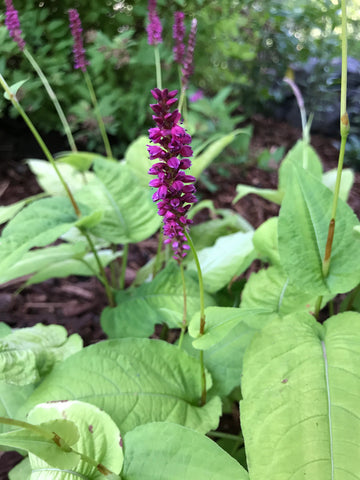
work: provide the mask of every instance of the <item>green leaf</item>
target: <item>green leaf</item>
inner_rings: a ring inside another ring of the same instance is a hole
[[[86,455],[100,464],[104,465],[108,469],[116,473],[120,472],[123,462],[122,440],[120,435],[120,431],[109,415],[91,404],[77,401],[71,401],[67,402],[53,402],[49,404],[41,404],[36,406],[29,414],[29,422],[36,424],[41,424],[45,421],[50,421],[56,419],[66,418],[71,421],[76,425],[78,433],[78,437],[75,442],[71,442],[71,445],[74,450]],[[34,455],[30,455],[30,461],[33,471],[31,479],[34,480],[44,478],[44,472],[47,479],[59,479],[59,472],[48,468],[53,464],[51,459],[45,461]],[[104,478],[95,467],[86,462],[78,457],[79,461],[74,468],[77,475],[86,478],[93,479]],[[62,478],[67,478],[68,472],[62,471]],[[61,434],[56,430],[55,431],[61,436]]]
[[[27,451],[36,455],[49,463],[53,467],[61,469],[73,469],[77,464],[79,460],[79,456],[73,452],[66,452],[58,447],[53,440],[45,438],[38,433],[28,429],[23,428],[0,434],[0,445],[13,448]],[[40,426],[50,434],[57,433],[71,446],[75,442],[78,435],[78,431],[75,424],[70,420],[62,418],[58,420],[42,423]]]
[[[0,238],[0,271],[5,272],[7,268],[13,266],[23,255],[27,251],[33,247],[41,247],[50,244],[76,224],[78,220],[70,202],[67,198],[46,198],[34,202],[26,207],[11,220],[4,229]]]
[[[149,155],[146,147],[149,142],[149,138],[145,136],[141,136],[131,143],[125,152],[125,160],[126,164],[137,178],[140,185],[147,189],[152,177],[148,173],[149,168],[151,167],[152,163],[149,159]]]
[[[194,348],[205,348],[204,355],[204,362],[212,377],[213,381],[213,386],[210,391],[210,395],[218,395],[222,397],[226,396],[236,387],[240,386],[243,363],[243,356],[255,333],[259,330],[268,322],[278,315],[261,309],[249,309],[217,307],[209,307],[206,311],[205,335],[194,340],[190,339],[187,334],[184,339],[184,347],[189,353],[194,355],[198,354]],[[194,319],[191,323],[190,328],[193,334],[197,334],[195,328],[198,324],[198,320]],[[232,325],[232,329],[228,327]]]
[[[27,162],[30,169],[36,177],[37,181],[43,190],[50,195],[55,196],[64,196],[65,194],[64,188],[54,168],[48,161],[36,159],[29,159]],[[72,193],[73,193],[80,189],[83,185],[88,183],[95,176],[90,172],[81,172],[76,168],[70,164],[62,163],[58,160],[57,167]]]
[[[149,337],[153,332],[155,324],[166,323],[175,328],[180,328],[182,323],[184,303],[182,282],[180,269],[176,263],[172,262],[150,282],[145,283],[139,287],[116,293],[117,307],[113,308],[107,307],[101,314],[101,325],[106,334],[111,338],[118,337]],[[197,279],[186,271],[185,276],[187,295],[187,314],[190,316],[199,310],[199,288]],[[204,299],[207,306],[213,304],[213,299],[207,294]]]
[[[41,193],[41,194],[34,195],[26,198],[10,205],[4,206],[0,206],[0,224],[4,223],[11,219],[28,204],[43,197],[44,197],[45,194]]]
[[[0,381],[16,385],[25,385],[38,382],[40,378],[48,373],[53,367],[55,363],[61,361],[76,352],[82,348],[82,340],[78,334],[74,334],[68,337],[66,329],[59,325],[52,325],[46,326],[38,324],[33,327],[24,328],[14,331],[10,334],[0,339]]]
[[[229,134],[223,136],[219,139],[215,141],[207,147],[205,151],[193,159],[189,172],[197,178],[200,176],[201,172],[207,168],[212,162],[228,145],[234,141],[237,135],[242,134],[249,135],[249,131],[246,129],[239,129],[235,130]]]
[[[198,256],[201,267],[206,292],[214,293],[230,283],[233,278],[241,274],[248,267],[255,257],[255,250],[252,242],[253,232],[238,232],[236,233],[220,237],[216,241],[214,246],[206,248],[198,252]],[[196,271],[196,263],[193,261],[188,264],[188,269]]]
[[[165,421],[177,423],[204,432],[217,427],[221,406],[219,398],[213,398],[203,407],[198,407],[201,389],[200,380],[200,363],[176,346],[155,340],[128,338],[124,339],[105,341],[85,348],[80,352],[58,364],[37,388],[22,408],[22,413],[26,412],[36,404],[47,401],[76,399],[96,405],[110,415],[123,434],[138,425],[155,421]],[[211,378],[207,374],[207,386],[211,388]]]
[[[324,280],[322,272],[322,260],[324,256],[333,199],[332,192],[309,173],[300,167],[293,166],[288,188],[283,201],[279,216],[278,233],[279,249],[282,266],[292,282],[300,288],[315,295],[322,295],[343,293],[351,289],[358,284],[360,276],[360,263],[359,248],[360,244],[353,234],[353,227],[360,224],[350,207],[339,199],[336,217],[336,221],[329,275]]]
[[[288,185],[288,181],[291,176],[291,171],[294,164],[305,169],[311,173],[320,181],[322,178],[322,165],[318,155],[313,148],[313,147],[303,140],[298,140],[294,147],[288,152],[279,169],[279,190],[284,193],[288,188],[292,187]]]
[[[26,285],[31,285],[36,283],[40,283],[50,278],[63,278],[71,275],[82,276],[92,276],[95,274],[99,274],[99,267],[96,259],[93,253],[89,252],[84,255],[80,258],[69,258],[47,265],[32,276],[26,283]],[[104,268],[115,259],[122,255],[122,252],[114,252],[109,249],[96,252],[98,256]]]
[[[191,479],[202,480],[248,480],[248,474],[240,464],[210,439],[194,431],[179,425],[164,423],[152,423],[140,426],[126,434],[124,441],[126,453],[122,476],[124,480],[175,480]]]
[[[15,98],[19,89],[28,81],[28,78],[19,81],[9,87],[10,91]],[[9,95],[5,90],[4,94],[4,98],[8,100],[10,100],[10,96]]]
[[[7,323],[1,322],[0,323],[0,338],[1,338],[11,333],[11,327],[6,324]]]
[[[280,265],[280,258],[278,248],[278,240],[277,236],[278,228],[278,217],[272,217],[259,226],[254,233],[253,239],[253,243],[258,255],[260,255],[261,259],[275,265]]]
[[[258,272],[251,275],[243,290],[242,295],[241,307],[250,309],[253,308],[261,308],[266,309],[270,312],[278,313],[281,317],[295,311],[306,311],[309,313],[314,312],[317,296],[311,292],[307,292],[300,289],[290,281],[287,275],[277,265],[266,269],[262,269]]]
[[[127,165],[97,158],[94,163],[96,178],[77,193],[76,197],[81,202],[96,210],[101,209],[103,213],[103,218],[100,223],[90,230],[94,235],[116,244],[136,243],[149,237],[159,228],[162,219],[157,215],[156,208],[151,199],[151,189],[141,187],[137,179]]]
[[[239,184],[236,188],[237,195],[235,197],[232,202],[233,204],[237,203],[240,199],[249,194],[256,194],[267,200],[271,201],[280,205],[283,197],[283,192],[278,190],[270,189],[264,189],[256,187],[249,185]]]
[[[0,383],[0,416],[7,418],[16,418],[17,410],[23,405],[34,389],[34,385],[29,384],[23,386],[10,384],[2,381]],[[7,431],[11,429],[8,425],[0,424],[0,433]]]
[[[354,174],[353,170],[349,169],[344,169],[342,170],[340,187],[339,196],[342,200],[346,202],[348,200],[349,194],[354,182]],[[337,169],[333,169],[324,173],[322,178],[323,184],[329,188],[334,193],[337,174]]]
[[[30,462],[28,456],[27,456],[19,463],[14,467],[11,470],[8,474],[9,480],[30,480],[31,473],[31,469]]]
[[[64,163],[69,165],[73,167],[77,170],[81,172],[88,171],[96,158],[105,158],[100,155],[95,153],[83,152],[66,152],[62,154],[56,156],[58,164]]]
[[[321,480],[357,478],[360,468],[360,370],[360,314],[348,312],[329,318],[322,327],[313,317],[304,313],[296,314],[270,323],[256,335],[245,356],[242,384],[243,399],[240,405],[242,430],[244,434],[250,479],[261,480],[268,478],[305,478]]]

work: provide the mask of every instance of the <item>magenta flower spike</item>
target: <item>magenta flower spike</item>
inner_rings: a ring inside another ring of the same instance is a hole
[[[78,11],[75,9],[68,10],[71,33],[74,40],[73,52],[74,54],[74,69],[80,69],[84,72],[86,71],[86,67],[89,63],[85,57],[85,50],[83,46],[82,31],[81,21],[79,15]]]
[[[151,91],[158,103],[150,105],[154,113],[153,118],[157,126],[149,130],[149,139],[157,145],[148,145],[148,150],[151,160],[157,160],[147,173],[157,176],[148,184],[157,189],[152,198],[154,202],[158,202],[158,214],[164,218],[164,234],[166,238],[164,243],[170,243],[174,251],[174,258],[180,263],[190,248],[185,235],[186,229],[192,222],[186,215],[192,204],[197,201],[195,195],[196,189],[193,184],[197,179],[193,176],[184,173],[191,165],[190,157],[194,154],[191,147],[191,137],[180,124],[181,115],[177,109],[171,110],[172,106],[177,102],[176,91],[161,90],[157,88]]]
[[[193,19],[191,24],[191,28],[188,41],[187,49],[183,65],[182,74],[183,75],[182,79],[183,87],[187,87],[189,79],[193,72],[193,57],[195,48],[196,38],[197,24],[197,20]]]
[[[175,45],[173,49],[174,57],[174,61],[180,65],[182,65],[184,59],[185,51],[185,46],[183,42],[185,34],[185,30],[184,19],[185,16],[183,12],[175,12],[174,17],[173,34],[173,38],[175,41]]]
[[[162,27],[161,22],[157,14],[156,9],[156,4],[157,4],[156,0],[149,0],[148,5],[148,23],[147,27],[148,39],[148,45],[157,45],[162,43]]]
[[[15,9],[13,5],[12,0],[5,0],[6,7],[5,18],[5,24],[8,30],[11,37],[17,43],[20,50],[23,51],[26,45],[24,40],[22,37],[22,33],[18,13]]]

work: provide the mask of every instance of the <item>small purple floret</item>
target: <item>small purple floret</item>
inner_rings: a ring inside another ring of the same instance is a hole
[[[13,5],[12,0],[5,0],[6,7],[5,18],[5,24],[8,30],[11,37],[17,43],[20,50],[23,51],[25,47],[25,42],[22,37],[22,33],[19,20],[18,13],[15,9]]]
[[[149,185],[158,189],[153,196],[154,202],[158,202],[158,214],[164,217],[164,226],[165,244],[171,244],[174,251],[174,258],[180,263],[190,248],[186,243],[185,231],[192,222],[186,215],[192,204],[198,201],[194,195],[196,189],[193,183],[197,180],[194,176],[185,174],[185,170],[191,166],[190,158],[178,158],[182,157],[191,157],[193,153],[191,146],[191,137],[179,123],[181,116],[178,110],[171,111],[171,106],[177,101],[176,97],[177,91],[161,90],[157,88],[151,91],[158,103],[150,105],[154,113],[153,118],[157,126],[148,130],[150,140],[159,145],[147,145],[151,160],[158,160],[147,172],[158,177],[150,181]]]
[[[86,70],[86,66],[89,64],[85,57],[85,50],[83,46],[82,31],[81,21],[79,15],[78,11],[75,9],[70,9],[68,12],[69,16],[70,26],[72,36],[74,40],[73,52],[74,54],[74,69],[81,69],[84,73]]]
[[[156,9],[156,4],[157,4],[156,0],[149,0],[148,5],[148,23],[147,27],[148,39],[148,45],[157,45],[162,43],[162,27],[161,22],[157,14]]]

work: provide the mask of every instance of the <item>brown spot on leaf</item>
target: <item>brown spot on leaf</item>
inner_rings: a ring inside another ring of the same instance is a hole
[[[94,426],[90,425],[88,427],[89,432],[92,433],[93,433],[93,427]]]
[[[288,381],[288,379],[283,379],[281,382],[281,383],[286,384]]]

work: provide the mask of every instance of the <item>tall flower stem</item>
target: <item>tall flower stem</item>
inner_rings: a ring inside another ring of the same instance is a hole
[[[46,157],[50,163],[53,167],[64,189],[70,200],[76,214],[79,218],[81,215],[80,210],[66,182],[58,169],[55,161],[42,138],[30,119],[25,112],[17,100],[15,96],[11,91],[7,83],[0,73],[0,83],[2,87],[7,94],[9,98],[13,105],[21,116],[32,133]]]
[[[125,277],[127,264],[129,249],[129,244],[125,244],[123,247],[123,253],[122,257],[121,270],[119,280],[119,287],[121,290],[124,289],[125,285]]]
[[[197,269],[199,283],[200,299],[200,322],[199,333],[201,337],[204,334],[205,326],[205,304],[204,287],[202,273],[200,264],[197,253],[191,238],[189,234],[185,230],[185,235],[190,248],[194,258]],[[205,405],[206,401],[206,376],[204,362],[204,354],[203,350],[200,350],[200,358],[201,380],[201,405]]]
[[[335,228],[335,221],[343,166],[346,143],[350,128],[349,118],[348,117],[346,104],[347,96],[347,21],[346,0],[341,0],[342,14],[342,59],[341,82],[341,93],[340,116],[340,129],[341,141],[338,164],[336,181],[335,185],[332,209],[331,214],[331,219],[329,225],[328,235],[322,267],[324,278],[329,274],[332,246]]]
[[[57,98],[56,95],[48,81],[45,75],[42,71],[39,65],[29,51],[26,48],[22,51],[36,72],[43,84],[56,110],[61,122],[63,126],[64,131],[67,137],[70,147],[73,152],[77,152],[77,148],[70,128],[69,124],[66,119],[65,115]]]
[[[157,88],[162,89],[162,81],[161,66],[160,55],[159,46],[155,44],[154,49],[155,62],[156,74],[156,80]]]
[[[183,317],[182,322],[181,331],[179,339],[178,346],[181,349],[184,336],[187,326],[187,303],[186,284],[185,279],[184,268],[182,263],[180,263],[180,269],[182,282],[183,290]]]
[[[92,103],[93,103],[96,117],[105,148],[106,154],[110,159],[113,159],[112,151],[103,120],[100,111],[98,103],[94,89],[89,75],[85,69],[84,74],[85,81],[88,88]]]
[[[85,237],[90,247],[90,248],[94,255],[95,260],[98,266],[102,281],[105,288],[105,289],[109,304],[111,307],[115,307],[115,302],[113,297],[113,293],[108,281],[105,270],[102,264],[97,251],[93,242],[88,232],[84,229],[80,229],[81,232]]]
[[[341,0],[342,18],[341,43],[342,47],[341,90],[340,113],[340,132],[341,140],[338,163],[337,173],[332,206],[331,217],[329,224],[328,233],[324,257],[322,263],[322,271],[324,279],[328,276],[330,268],[331,256],[333,241],[335,230],[335,222],[340,189],[341,178],[345,153],[346,142],[350,129],[350,125],[346,107],[347,95],[347,19],[346,0]],[[321,306],[322,297],[319,297],[316,302],[315,313],[315,317],[318,318]]]

